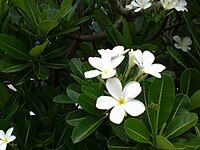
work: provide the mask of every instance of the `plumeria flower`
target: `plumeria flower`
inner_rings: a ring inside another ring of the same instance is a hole
[[[149,8],[152,4],[151,3],[149,0],[133,0],[130,5],[128,5],[125,7],[129,10],[134,9],[132,8],[137,8],[133,11],[135,12],[139,12],[140,10]]]
[[[136,97],[140,94],[142,89],[141,88],[140,84],[137,82],[129,82],[122,90],[122,85],[118,78],[111,78],[106,81],[106,87],[108,91],[111,96],[101,96],[97,99],[96,106],[98,109],[107,110],[112,109],[110,113],[109,117],[112,122],[116,124],[120,124],[123,120],[127,113],[132,116],[137,116],[141,114],[145,111],[145,107],[143,103],[138,100],[134,99]]]
[[[180,49],[184,51],[185,52],[189,52],[187,51],[191,50],[191,47],[188,47],[192,45],[192,41],[190,37],[188,37],[188,36],[183,38],[183,40],[181,40],[181,38],[177,35],[172,38],[178,43],[176,43],[173,45],[178,49]]]
[[[186,7],[185,7],[187,4],[188,3],[184,0],[160,0],[161,4],[162,5],[164,9],[169,10],[174,8],[178,11],[188,11]]]
[[[134,56],[134,60],[133,60],[139,67],[141,71],[147,74],[150,74],[158,78],[162,78],[161,77],[160,71],[161,73],[166,67],[161,64],[153,64],[154,60],[155,60],[155,56],[150,52],[148,51],[144,51],[142,54],[142,51],[138,49],[138,50],[132,52],[132,53]]]
[[[130,49],[125,50],[123,46],[115,46],[112,50],[108,49],[104,49],[98,50],[98,52],[101,56],[102,57],[111,57],[112,59],[120,56],[126,54],[129,50]]]
[[[13,127],[11,128],[9,128],[6,133],[2,130],[0,130],[0,150],[6,150],[7,144],[15,140],[17,138],[13,135],[11,135],[14,129]]]
[[[122,62],[125,57],[125,56],[122,55],[114,59],[111,59],[111,57],[101,57],[103,58],[95,57],[89,57],[88,62],[89,60],[90,65],[91,65],[95,68],[97,69],[95,70],[91,70],[84,73],[86,79],[87,78],[91,78],[101,75],[102,78],[105,79],[113,77],[116,73],[116,67]]]

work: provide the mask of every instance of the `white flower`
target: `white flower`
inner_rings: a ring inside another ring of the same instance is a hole
[[[2,130],[0,130],[0,150],[6,150],[7,144],[15,140],[17,138],[13,135],[11,135],[14,129],[13,127],[9,129],[8,129],[6,133]]]
[[[113,77],[116,73],[116,69],[115,68],[122,62],[125,57],[125,56],[122,55],[114,59],[111,59],[111,57],[101,57],[103,58],[95,57],[89,57],[89,59],[88,60],[91,65],[95,68],[97,69],[95,70],[91,70],[84,73],[86,79],[87,78],[91,78],[101,75],[102,78],[105,79]]]
[[[182,41],[181,38],[177,35],[172,38],[178,43],[176,43],[173,45],[178,49],[180,49],[184,51],[184,52],[188,52],[188,50],[191,50],[191,47],[188,47],[192,45],[192,41],[190,37],[184,37]]]
[[[126,54],[129,50],[130,49],[125,50],[123,46],[115,46],[112,50],[108,49],[104,49],[98,50],[98,52],[101,56],[102,57],[111,57],[112,59],[120,56]]]
[[[124,7],[128,10],[130,10],[134,9],[134,6],[130,4],[128,5],[127,5]]]
[[[11,84],[7,85],[8,88],[16,92],[18,90]]]
[[[35,116],[35,113],[33,111],[29,111],[29,115],[31,116]]]
[[[140,10],[149,8],[152,4],[151,3],[149,0],[133,0],[130,5],[127,5],[126,8],[130,9],[128,10],[135,8],[137,8],[133,11],[135,12],[139,12]]]
[[[141,71],[147,74],[150,74],[158,78],[162,78],[161,77],[160,71],[161,73],[166,67],[161,64],[153,64],[154,60],[155,60],[155,56],[150,52],[148,51],[144,51],[142,54],[142,51],[138,49],[139,50],[134,51],[133,54],[135,57],[135,59],[133,60],[139,67]]]
[[[113,108],[111,111],[109,116],[111,121],[116,124],[120,124],[123,121],[124,117],[126,114],[127,113],[132,116],[137,116],[141,114],[145,111],[145,107],[143,103],[135,99],[134,98],[138,96],[141,92],[142,89],[141,88],[140,84],[137,82],[129,82],[122,90],[122,86],[120,81],[116,78],[111,78],[106,81],[106,87],[111,96],[101,96],[97,99],[96,106],[98,109],[107,110]]]
[[[178,11],[188,11],[186,7],[185,7],[187,4],[188,3],[184,0],[160,0],[161,3],[164,9],[169,10],[174,8]]]

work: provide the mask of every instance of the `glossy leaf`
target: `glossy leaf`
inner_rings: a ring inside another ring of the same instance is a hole
[[[73,130],[72,135],[72,139],[73,143],[77,143],[81,141],[87,137],[91,134],[98,128],[105,118],[106,117],[99,117],[89,116],[85,118],[82,121],[77,124]]]
[[[94,85],[86,86],[88,85],[83,85],[81,89],[82,89],[83,92],[88,96],[93,99],[97,99],[100,95],[101,97],[101,93],[98,86],[93,84]]]
[[[70,99],[67,95],[61,94],[63,95],[59,95],[55,97],[54,96],[53,102],[57,103],[66,104],[76,103]]]
[[[31,49],[29,53],[31,55],[29,56],[36,57],[40,56],[40,55],[46,47],[48,43],[48,41],[44,42],[42,45],[38,45]]]
[[[73,83],[69,85],[66,90],[67,94],[72,101],[77,102],[80,95],[82,94],[81,88],[82,87],[78,84]]]
[[[87,113],[84,111],[80,109],[81,110],[75,110],[69,113],[66,118],[66,121],[69,125],[74,126],[75,126],[81,121],[85,118],[87,117],[88,113]]]
[[[153,134],[155,135],[153,136],[157,135],[158,131],[161,127],[163,124],[163,123],[167,121],[173,107],[175,90],[174,85],[173,79],[169,76],[165,75],[160,79],[154,79],[154,80],[150,86],[148,92],[148,106],[147,111],[149,115],[149,119]]]
[[[147,143],[152,144],[150,140],[150,136],[149,135],[148,130],[142,121],[134,118],[132,118],[127,120],[126,120],[124,124],[124,126],[125,130],[129,137],[138,142]]]
[[[165,138],[159,135],[156,136],[156,141],[159,148],[160,149],[175,149],[174,145],[169,141]]]
[[[200,89],[200,84],[196,84],[199,83],[200,79],[199,80],[200,72],[198,70],[194,69],[186,69],[182,74],[180,80],[180,88],[181,92],[189,96],[190,98],[194,93],[195,92]]]
[[[168,124],[166,128],[165,137],[171,139],[169,138],[173,138],[178,136],[182,134],[188,130],[196,124],[198,120],[198,116],[194,113],[182,113],[182,114],[175,116],[173,120]]]
[[[0,34],[0,50],[4,51],[6,53],[10,56],[16,59],[23,60],[30,60],[30,59],[27,48],[26,47],[22,42],[12,36],[11,36],[4,34]]]
[[[78,59],[74,58],[72,60],[71,58],[69,65],[70,63],[70,68],[73,73],[77,76],[81,77],[83,74],[81,70],[81,67],[83,63]]]
[[[190,110],[194,110],[198,108],[199,106],[200,108],[200,90],[199,90],[193,94],[191,98],[191,101]]]

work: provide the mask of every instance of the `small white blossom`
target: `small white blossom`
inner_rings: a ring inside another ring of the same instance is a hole
[[[145,111],[145,107],[143,103],[138,100],[134,99],[136,97],[140,94],[142,89],[141,88],[140,84],[137,82],[129,82],[122,90],[122,86],[120,81],[116,78],[111,78],[106,81],[106,87],[108,91],[111,96],[101,96],[97,99],[96,106],[98,109],[107,110],[112,109],[110,113],[109,117],[112,122],[116,124],[120,124],[123,120],[127,113],[132,116],[137,116],[141,114]]]
[[[183,40],[181,40],[181,38],[177,35],[172,38],[178,43],[176,43],[174,45],[177,49],[181,49],[182,51],[187,52],[192,49],[190,48],[192,47],[188,47],[192,45],[192,41],[190,37],[188,37],[188,36],[183,38]]]
[[[16,92],[18,90],[11,84],[7,85],[8,88]]]
[[[136,8],[134,11],[135,12],[139,12],[140,10],[149,8],[152,4],[151,3],[149,0],[133,0],[130,5],[128,5],[127,4],[126,9],[130,10]]]
[[[150,74],[158,78],[162,78],[161,77],[160,71],[161,73],[166,67],[161,64],[153,64],[154,60],[155,60],[155,56],[150,52],[148,51],[144,51],[142,54],[142,51],[138,49],[139,50],[134,51],[133,54],[135,58],[133,61],[138,65],[141,71],[147,74]]]
[[[29,111],[29,115],[31,116],[35,116],[35,113],[33,111]]]
[[[98,52],[101,56],[102,57],[111,57],[112,59],[118,57],[119,57],[125,54],[129,51],[129,49],[125,50],[123,46],[115,46],[112,50],[108,49],[102,49],[98,50]]]
[[[165,10],[167,10],[174,9],[174,8],[178,11],[188,11],[186,7],[185,7],[187,4],[188,3],[184,0],[160,0],[161,4]]]
[[[17,138],[13,135],[11,135],[14,129],[13,127],[11,128],[9,128],[6,133],[2,130],[0,130],[0,150],[6,150],[7,144],[15,140]]]
[[[84,72],[85,78],[91,78],[101,75],[102,78],[105,79],[113,77],[116,73],[116,67],[122,62],[125,57],[125,56],[122,55],[114,59],[111,59],[111,57],[101,57],[103,58],[95,57],[89,57],[88,62],[89,60],[90,65],[92,65],[95,69],[96,67],[96,70],[92,70]]]

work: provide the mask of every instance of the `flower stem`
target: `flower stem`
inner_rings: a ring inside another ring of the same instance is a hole
[[[139,71],[139,73],[137,75],[134,79],[134,81],[138,80],[138,79],[143,73],[143,71]]]
[[[105,85],[105,81],[99,76],[97,76],[97,79],[102,83]]]
[[[138,83],[139,82],[145,79],[148,75],[149,74],[146,74],[142,76],[138,79]]]

